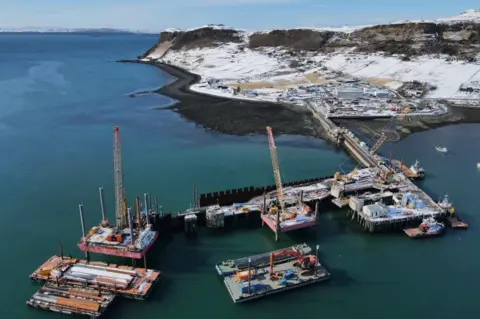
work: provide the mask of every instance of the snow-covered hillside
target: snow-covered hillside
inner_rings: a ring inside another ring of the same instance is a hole
[[[210,25],[188,30],[169,29],[162,33],[160,42],[145,54],[143,59],[164,62],[201,75],[203,81],[191,88],[195,90],[222,95],[233,88],[245,90],[260,90],[271,92],[267,99],[273,99],[282,91],[307,85],[323,85],[350,77],[360,78],[376,87],[391,90],[400,89],[406,81],[428,83],[433,89],[425,93],[427,98],[480,100],[480,91],[477,84],[480,79],[480,10],[467,10],[459,15],[430,21],[401,21],[387,25],[371,26],[352,28],[307,28],[283,30],[248,32],[221,25]],[[212,77],[215,84],[212,91]]]
[[[401,57],[385,56],[381,54],[358,54],[346,53],[326,54],[306,53],[305,57],[289,58],[285,50],[267,49],[260,50],[240,49],[240,44],[229,43],[218,47],[176,51],[169,51],[160,61],[180,67],[202,76],[205,80],[209,78],[215,78],[227,83],[251,83],[243,86],[258,89],[276,87],[286,88],[311,83],[324,83],[333,77],[331,71],[338,71],[350,76],[365,78],[372,83],[392,89],[397,89],[405,82],[414,80],[428,83],[436,86],[437,90],[431,92],[427,97],[438,98],[480,98],[480,94],[460,94],[459,89],[462,84],[480,79],[480,63],[469,63],[462,61],[457,61],[445,56],[420,56],[403,62]],[[296,60],[301,66],[297,68],[291,66]]]

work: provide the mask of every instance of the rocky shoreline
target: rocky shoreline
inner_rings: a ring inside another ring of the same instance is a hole
[[[162,63],[133,60],[121,60],[117,62],[141,63],[152,65],[173,76],[176,80],[152,92],[167,96],[179,102],[162,109],[170,109],[176,112],[186,120],[193,122],[207,130],[238,136],[253,134],[266,134],[265,126],[271,126],[275,134],[286,134],[310,136],[323,138],[323,130],[308,110],[294,106],[258,101],[252,101],[226,98],[200,93],[190,90],[190,86],[200,81],[200,76],[174,66]]]
[[[162,63],[136,60],[119,60],[122,62],[148,64],[157,67],[177,79],[153,92],[167,96],[179,102],[162,109],[170,109],[180,114],[183,118],[196,124],[208,130],[233,135],[265,134],[265,127],[270,125],[276,134],[291,134],[324,138],[324,131],[308,110],[296,106],[259,101],[250,101],[220,97],[192,91],[189,87],[200,80],[200,76],[174,66]],[[427,116],[415,118],[407,118],[401,123],[397,124],[385,132],[391,141],[396,141],[410,134],[447,125],[463,123],[480,123],[480,108],[471,108],[449,107],[449,113],[441,116]],[[354,130],[360,131],[370,137],[378,136],[380,130],[388,123],[389,119],[340,119],[335,121],[339,124]]]

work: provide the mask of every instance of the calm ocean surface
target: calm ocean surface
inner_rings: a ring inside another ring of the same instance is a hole
[[[156,88],[173,79],[156,68],[143,65],[115,63],[119,59],[134,58],[152,45],[157,37],[146,35],[63,35],[1,34],[0,39],[0,205],[2,217],[0,236],[2,287],[0,294],[0,319],[60,318],[55,314],[28,308],[24,303],[40,286],[29,281],[28,275],[52,254],[58,253],[58,239],[62,240],[65,253],[82,257],[75,245],[81,234],[77,204],[84,202],[88,227],[100,221],[100,210],[97,196],[99,186],[105,186],[109,216],[113,220],[112,126],[120,125],[123,142],[124,184],[130,201],[146,192],[156,193],[166,211],[179,211],[189,206],[193,181],[198,184],[201,192],[230,188],[274,183],[266,136],[236,137],[207,132],[170,111],[154,110],[173,102],[168,97],[152,94],[128,97],[129,93]],[[418,159],[428,172],[422,186],[435,198],[448,192],[460,214],[471,226],[467,232],[449,230],[445,237],[421,241],[410,240],[401,234],[377,235],[364,234],[339,211],[322,212],[318,229],[283,236],[278,244],[268,229],[238,230],[227,236],[213,236],[203,229],[197,241],[187,241],[183,234],[161,239],[149,258],[149,266],[163,270],[163,279],[151,299],[145,302],[119,300],[105,318],[189,318],[193,317],[232,318],[290,318],[300,315],[328,318],[445,318],[475,317],[480,261],[478,249],[480,173],[475,166],[480,160],[480,124],[450,126],[413,135],[398,143],[385,146],[381,151],[409,163]],[[243,305],[234,305],[212,266],[217,262],[282,247],[305,241],[313,245],[320,244],[321,259],[334,274],[331,282]],[[278,136],[276,140],[284,180],[293,180],[332,174],[348,156],[320,140],[294,136]],[[438,144],[447,147],[456,154],[440,155],[433,147]]]

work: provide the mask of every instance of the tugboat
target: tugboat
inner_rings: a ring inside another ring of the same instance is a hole
[[[414,164],[410,166],[410,170],[420,178],[423,178],[425,173],[424,168],[419,166],[419,162],[417,159]]]
[[[455,210],[454,209],[451,202],[450,202],[447,194],[445,194],[443,198],[443,199],[438,202],[438,205],[447,212],[451,212]]]
[[[445,229],[444,224],[435,220],[436,219],[432,217],[428,217],[423,219],[423,220],[419,227],[413,228],[404,229],[405,234],[410,237],[413,238],[427,237],[436,236],[442,235]]]

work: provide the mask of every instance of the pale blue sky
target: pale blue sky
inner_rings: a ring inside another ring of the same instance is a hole
[[[456,15],[465,10],[480,7],[480,0],[459,0],[455,1],[427,0],[403,0],[399,1],[377,0],[0,0],[0,27],[23,27],[110,28],[137,29],[157,31],[170,27],[187,28],[212,23],[220,23],[231,26],[249,29],[264,29],[309,26],[335,26],[385,23],[403,19],[430,19]]]

